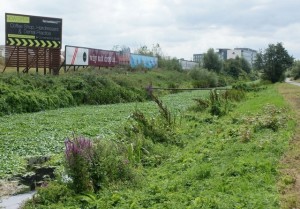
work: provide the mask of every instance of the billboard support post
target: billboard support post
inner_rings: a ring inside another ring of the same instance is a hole
[[[17,47],[17,72],[19,75],[19,47]]]

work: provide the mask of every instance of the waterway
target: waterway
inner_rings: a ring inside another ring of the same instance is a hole
[[[32,198],[35,193],[35,191],[32,191],[24,194],[20,194],[0,199],[0,208],[3,209],[19,209],[22,203],[27,200],[31,198]]]

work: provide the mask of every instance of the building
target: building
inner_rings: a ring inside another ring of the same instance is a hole
[[[235,48],[232,50],[228,50],[227,55],[227,59],[235,59],[237,57],[242,57],[246,60],[247,60],[250,65],[253,66],[254,63],[256,58],[257,52],[257,51],[247,48]]]
[[[217,54],[219,55],[220,59],[225,60],[227,59],[228,50],[229,50],[231,49],[223,48],[218,48],[220,49],[216,49],[218,50]]]
[[[241,53],[241,57],[242,57],[248,61],[251,66],[253,66],[254,63],[256,58],[257,52],[257,51],[252,49],[246,48],[236,48],[233,50],[239,51],[240,55]]]
[[[190,70],[194,68],[199,66],[199,62],[190,61],[182,59],[177,60],[179,61],[179,63],[181,66],[183,70]]]
[[[216,52],[221,60],[235,59],[237,57],[242,57],[249,62],[249,63],[252,67],[256,59],[257,51],[249,48],[236,48],[232,49],[222,48],[218,48]],[[203,63],[203,60],[204,54],[193,54],[193,60],[194,62]]]
[[[202,63],[204,55],[205,54],[193,54],[193,62]]]

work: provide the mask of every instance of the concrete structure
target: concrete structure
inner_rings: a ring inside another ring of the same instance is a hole
[[[190,61],[182,59],[180,59],[178,60],[183,70],[190,70],[194,68],[199,66],[199,63],[197,62]]]
[[[224,48],[220,48],[216,50],[219,50],[217,52],[220,58],[220,59],[225,60],[227,59],[228,50],[229,50],[231,49]]]
[[[248,48],[236,48],[232,49],[222,48],[218,48],[216,52],[222,60],[233,59],[235,59],[237,56],[241,58],[242,57],[248,61],[251,66],[253,66],[254,63],[256,58],[257,52],[258,51]],[[204,54],[193,54],[193,61],[195,62],[202,63],[203,61]]]
[[[241,50],[239,50],[231,49],[227,51],[227,59],[235,59],[236,57],[240,57],[241,58],[242,57],[242,53]]]
[[[240,51],[241,55],[241,57],[242,57],[248,61],[251,66],[253,66],[254,63],[256,58],[257,52],[257,51],[252,49],[246,48],[236,48],[233,50]]]
[[[193,54],[193,62],[202,63],[204,55],[205,54]]]

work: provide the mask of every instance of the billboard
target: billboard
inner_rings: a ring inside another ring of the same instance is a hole
[[[135,54],[131,54],[130,59],[130,66],[133,68],[137,68],[135,67],[141,66],[149,69],[157,67],[158,63],[158,59],[159,58],[150,56]]]
[[[66,46],[65,49],[65,65],[72,65],[85,66],[89,65],[89,50],[88,48],[84,48],[71,46]]]
[[[118,55],[116,51],[111,51],[96,49],[89,49],[89,64],[90,66],[109,67],[113,67],[117,65],[118,63]]]
[[[62,34],[62,19],[56,18],[45,17],[33,16],[17,14],[6,13],[5,15],[6,43],[7,46],[16,46],[31,47],[54,48],[61,48]]]

